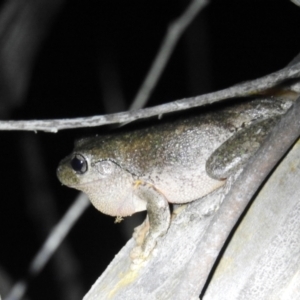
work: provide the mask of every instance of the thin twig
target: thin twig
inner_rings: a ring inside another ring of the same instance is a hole
[[[170,58],[172,53],[176,46],[178,41],[184,32],[190,24],[195,18],[198,14],[205,6],[207,4],[207,0],[193,0],[187,8],[180,17],[170,24],[165,37],[147,75],[129,109],[130,110],[139,109],[144,107],[159,79],[166,65]]]
[[[87,208],[90,202],[88,200],[86,195],[80,193],[79,195],[57,225],[55,226],[45,242],[31,263],[29,269],[29,273],[28,277],[31,278],[40,272],[45,265],[62,242],[65,237],[73,227],[74,223],[78,220],[78,216]],[[16,283],[13,287],[10,292],[4,300],[18,300],[22,298],[26,291],[28,285],[26,278]]]
[[[287,79],[296,78],[300,77],[300,63],[285,68],[279,71],[270,74],[261,78],[250,81],[219,91],[199,96],[176,101],[165,104],[143,109],[99,116],[95,116],[82,118],[66,119],[38,120],[22,121],[0,121],[0,130],[14,130],[43,131],[56,133],[58,130],[78,128],[89,127],[94,127],[109,124],[120,123],[127,122],[175,111],[183,110],[235,97],[243,97],[252,95],[277,85]]]

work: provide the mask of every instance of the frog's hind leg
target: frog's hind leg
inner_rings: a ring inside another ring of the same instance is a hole
[[[271,129],[278,120],[278,116],[277,118],[271,118],[263,120],[242,129],[231,137],[212,153],[206,163],[206,172],[211,177],[219,180],[228,178],[239,170],[243,168],[248,161],[260,147],[265,140]]]

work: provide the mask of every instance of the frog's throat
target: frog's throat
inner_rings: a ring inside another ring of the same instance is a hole
[[[146,210],[146,203],[137,197],[134,192],[133,188],[129,185],[128,189],[118,190],[115,186],[107,185],[103,187],[96,182],[99,180],[95,180],[88,183],[76,185],[72,185],[72,187],[86,193],[94,207],[101,212],[108,215],[116,217],[117,216],[123,217],[130,216],[135,213],[141,211]]]

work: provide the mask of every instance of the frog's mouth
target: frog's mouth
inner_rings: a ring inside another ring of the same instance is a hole
[[[85,186],[88,186],[98,184],[96,183],[102,181],[98,179],[99,180],[96,180],[90,181],[86,183],[72,184],[64,184],[67,186],[71,188],[72,188],[76,189],[81,190],[83,191],[85,188]]]

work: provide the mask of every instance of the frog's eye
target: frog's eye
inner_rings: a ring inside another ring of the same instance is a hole
[[[94,165],[99,173],[103,175],[107,175],[111,174],[114,170],[115,169],[115,165],[112,161],[108,160],[103,160],[98,162]]]
[[[87,171],[88,167],[86,159],[81,155],[80,154],[76,154],[72,159],[71,161],[71,165],[74,171],[79,174],[83,174]]]

